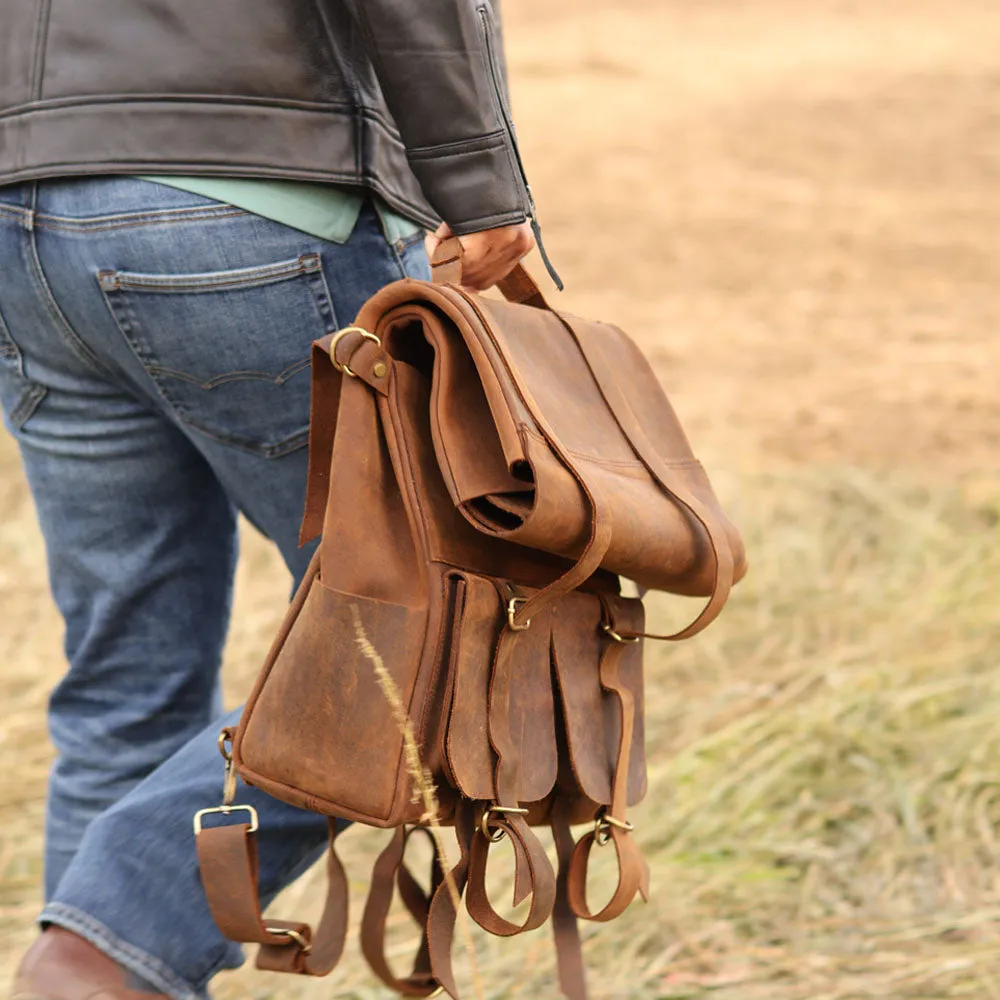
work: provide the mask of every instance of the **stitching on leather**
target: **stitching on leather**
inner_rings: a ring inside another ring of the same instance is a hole
[[[6,119],[14,119],[39,113],[81,107],[133,104],[138,105],[188,103],[200,105],[217,105],[224,108],[233,106],[310,112],[322,114],[341,114],[347,117],[360,116],[374,123],[392,139],[402,144],[402,139],[397,127],[377,109],[367,106],[353,107],[341,102],[314,102],[262,97],[235,98],[217,95],[153,94],[140,97],[133,95],[89,95],[65,98],[38,99],[0,111],[0,124]]]
[[[51,3],[51,0],[39,0],[38,9],[38,19],[36,23],[36,33],[32,67],[31,87],[32,101],[40,101],[44,72],[44,54],[47,43]]]
[[[350,115],[353,110],[346,102],[326,102],[300,101],[262,96],[240,97],[203,94],[169,93],[165,92],[141,95],[91,94],[81,96],[43,99],[35,98],[29,102],[8,108],[0,113],[0,120],[17,117],[38,112],[45,112],[84,106],[175,104],[218,105],[224,107],[240,106],[323,112],[342,111]]]
[[[465,151],[476,151],[480,149],[493,148],[504,143],[505,134],[501,128],[482,135],[467,139],[459,140],[428,146],[414,147],[408,150],[408,157],[413,158],[422,158],[426,156],[445,155],[456,155]]]
[[[520,209],[496,215],[482,216],[474,218],[453,226],[453,232],[457,235],[465,235],[471,232],[475,232],[479,228],[490,228],[507,223],[522,222],[525,218],[524,209]]]
[[[379,410],[383,404],[389,411],[391,425],[400,455],[404,457],[407,467],[406,483],[417,515],[413,522],[425,526],[429,520],[422,507],[419,491],[413,485],[416,481],[412,471],[415,465],[412,453],[407,446],[407,439],[400,422],[397,408],[387,399],[384,404],[377,403]],[[405,758],[401,754],[395,775],[393,801],[389,808],[395,808],[401,776],[405,768]],[[410,530],[415,545],[422,549],[425,557],[429,549],[425,528],[420,539]],[[425,624],[423,639],[421,646],[421,659],[427,640],[427,629]],[[407,713],[412,713],[412,692],[410,703],[406,705]],[[399,389],[397,382],[394,386],[394,394],[398,400]]]
[[[514,128],[498,82],[500,72],[494,61],[493,50],[494,43],[492,11],[483,3],[477,6],[477,14],[483,29],[484,40],[483,57],[490,80],[495,111],[502,127],[502,143],[516,187],[525,189],[526,201],[530,206],[531,196],[519,157],[519,152],[514,148],[515,138]]]

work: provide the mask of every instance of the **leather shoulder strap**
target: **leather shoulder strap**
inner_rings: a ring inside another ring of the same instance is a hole
[[[314,976],[326,976],[337,964],[343,952],[348,922],[348,886],[345,870],[336,853],[335,842],[339,829],[334,820],[330,820],[330,847],[328,855],[329,888],[323,913],[315,934],[307,923],[263,918],[258,886],[258,863],[256,835],[248,824],[230,825],[203,829],[195,837],[203,884],[213,918],[223,935],[233,941],[261,944],[256,964],[260,969]]]

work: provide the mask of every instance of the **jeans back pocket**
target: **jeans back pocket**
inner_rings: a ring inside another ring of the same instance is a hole
[[[103,270],[97,276],[105,300],[121,332],[170,408],[182,422],[222,443],[268,457],[279,457],[305,444],[308,438],[310,349],[312,341],[338,327],[319,253],[310,253],[285,261],[243,269],[191,274],[158,274]]]

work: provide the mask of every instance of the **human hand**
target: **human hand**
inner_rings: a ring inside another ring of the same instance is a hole
[[[458,237],[463,247],[462,271],[462,284],[479,291],[488,289],[507,276],[514,268],[535,246],[535,240],[529,222],[482,231]],[[453,235],[447,224],[443,223],[434,233],[428,234],[425,245],[429,256],[432,257],[439,244]]]

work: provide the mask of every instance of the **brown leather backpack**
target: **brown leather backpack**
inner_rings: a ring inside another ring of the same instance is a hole
[[[355,325],[318,341],[314,348],[309,487],[302,540],[323,532],[320,546],[245,708],[232,742],[226,801],[219,811],[232,813],[235,775],[285,801],[326,815],[397,830],[375,867],[362,925],[362,948],[377,976],[403,995],[427,997],[442,989],[457,997],[450,956],[459,893],[476,923],[496,935],[512,935],[554,920],[562,990],[572,1000],[587,997],[576,918],[607,922],[622,913],[637,892],[647,897],[649,876],[626,812],[645,795],[641,601],[620,594],[619,574],[644,587],[710,598],[696,621],[667,640],[691,636],[713,621],[745,568],[743,544],[719,505],[653,372],[635,345],[618,328],[552,311],[522,268],[501,284],[506,303],[463,290],[458,241],[447,241],[435,259],[435,284],[407,279],[384,288],[363,307]],[[245,824],[209,827],[195,821],[203,880],[216,922],[230,939],[261,943],[258,967],[311,975],[328,974],[341,956],[347,925],[347,881],[333,847],[340,825],[331,820],[330,891],[320,925],[262,919],[256,885],[255,814]],[[436,861],[427,894],[402,863],[408,837],[431,819],[414,783],[421,769],[435,782],[438,822],[455,827],[459,856],[449,878]],[[397,979],[385,959],[383,939],[394,887],[424,932],[412,974]],[[515,858],[514,904],[530,899],[524,924],[516,925],[494,910],[485,888],[490,845],[508,836]],[[585,899],[588,861],[594,846],[613,846],[621,875],[612,899],[596,914]],[[388,673],[421,757],[416,766],[386,689]],[[532,827],[551,824],[559,860],[557,875]],[[575,843],[570,827],[589,822],[591,830]]]

